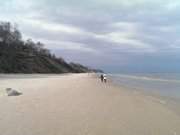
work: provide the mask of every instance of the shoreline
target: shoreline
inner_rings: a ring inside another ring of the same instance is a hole
[[[134,92],[118,86],[114,85],[110,81],[106,84],[101,83],[100,80],[96,74],[69,74],[71,75],[58,76],[43,78],[14,79],[0,80],[0,91],[6,87],[11,87],[18,90],[24,94],[17,97],[0,96],[0,132],[4,135],[16,135],[23,134],[30,135],[34,134],[43,135],[55,134],[70,135],[83,135],[85,134],[100,135],[98,134],[107,135],[111,134],[116,135],[122,134],[131,135],[151,135],[180,134],[179,124],[180,126],[180,116],[166,106],[138,92]]]
[[[133,93],[133,92],[139,94],[141,94],[148,98],[152,98],[150,99],[161,104],[167,107],[172,110],[180,116],[180,108],[177,107],[180,106],[180,99],[175,98],[161,95],[160,93],[148,90],[137,88],[132,87],[123,85],[113,81],[113,80],[110,76],[110,83],[115,86]]]

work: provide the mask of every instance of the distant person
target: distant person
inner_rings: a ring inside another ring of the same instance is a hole
[[[104,77],[101,73],[100,80],[101,78],[101,83],[102,81],[103,83]]]
[[[107,80],[107,77],[105,73],[103,76],[103,80],[106,84]]]

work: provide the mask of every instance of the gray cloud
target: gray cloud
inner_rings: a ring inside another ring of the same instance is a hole
[[[88,0],[84,1],[64,0],[59,1],[57,0],[41,0],[37,1],[33,0],[27,1],[17,0],[0,1],[0,16],[1,20],[14,22],[19,24],[19,28],[23,33],[25,38],[32,38],[44,42],[48,48],[58,55],[64,57],[70,61],[72,60],[88,65],[105,69],[108,71],[114,70],[119,71],[119,69],[124,68],[131,70],[135,69],[154,70],[167,66],[168,67],[168,63],[164,61],[164,58],[173,62],[174,67],[169,67],[168,70],[173,69],[178,66],[179,55],[180,51],[179,41],[180,27],[179,25],[180,21],[179,12],[180,2],[176,0],[172,2],[169,0],[165,1],[161,0],[136,0],[130,1],[124,0],[118,1],[120,0]],[[133,66],[134,62],[138,61],[141,68]],[[159,63],[155,67],[149,68],[151,64],[147,64],[147,61],[152,64]]]

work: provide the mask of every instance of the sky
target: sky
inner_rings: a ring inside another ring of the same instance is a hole
[[[19,0],[0,0],[0,21],[9,21],[16,25],[17,23],[19,29],[22,33],[24,40],[30,38],[36,41],[40,41],[45,44],[45,46],[58,56],[62,57],[66,60],[76,62],[95,68],[99,68],[107,72],[115,73],[122,72],[180,72],[180,10],[180,0],[99,0]]]

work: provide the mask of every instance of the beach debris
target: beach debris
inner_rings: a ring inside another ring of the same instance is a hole
[[[15,90],[11,88],[6,88],[7,95],[10,96],[17,96],[22,95],[22,93],[17,91],[18,90]]]

